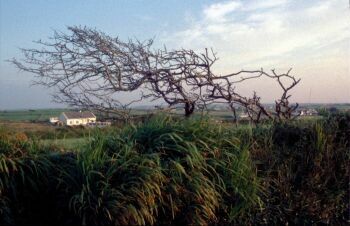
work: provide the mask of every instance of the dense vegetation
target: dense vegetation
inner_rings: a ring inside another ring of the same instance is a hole
[[[314,122],[299,122],[280,124],[268,124],[255,127],[247,125],[236,126],[217,123],[209,119],[193,120],[181,120],[168,117],[156,117],[147,122],[107,131],[95,131],[90,135],[88,144],[83,146],[79,152],[72,150],[62,150],[53,146],[45,146],[21,133],[11,134],[4,130],[0,132],[0,225],[192,225],[298,225],[322,224],[341,225],[348,221],[349,198],[350,116],[339,114]]]

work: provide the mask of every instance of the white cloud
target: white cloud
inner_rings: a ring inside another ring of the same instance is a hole
[[[212,47],[218,52],[220,59],[217,65],[217,72],[224,73],[242,68],[269,68],[273,67],[282,68],[291,67],[298,68],[298,72],[303,73],[303,67],[309,63],[315,72],[319,73],[320,79],[327,80],[329,75],[324,74],[322,69],[312,59],[316,58],[325,63],[329,62],[328,68],[337,67],[337,71],[348,73],[348,66],[346,61],[335,61],[328,58],[337,57],[329,53],[337,49],[338,55],[349,56],[349,50],[338,44],[350,39],[349,12],[348,5],[340,0],[320,0],[311,2],[280,0],[255,1],[249,0],[247,1],[233,1],[213,4],[205,7],[196,21],[192,21],[191,25],[163,39],[163,43],[170,43],[170,47],[176,48],[181,47],[202,50],[206,47]],[[314,85],[306,76],[301,76],[308,87]],[[349,92],[346,91],[343,100],[350,99]],[[348,74],[346,81],[350,84],[350,75]],[[312,90],[319,90],[315,86]]]
[[[204,8],[203,13],[206,17],[194,23],[188,28],[171,35],[172,38],[165,38],[166,43],[170,41],[171,45],[176,46],[190,47],[196,49],[210,46],[215,48],[223,54],[228,53],[238,55],[243,53],[248,57],[240,59],[241,63],[252,61],[265,57],[278,56],[282,54],[290,54],[299,49],[298,53],[306,51],[310,48],[314,48],[328,45],[345,39],[349,37],[349,19],[348,10],[345,5],[342,8],[339,1],[322,1],[314,7],[306,7],[303,5],[294,10],[288,10],[283,7],[279,8],[269,8],[266,11],[266,6],[283,6],[289,2],[283,0],[271,0],[254,6],[259,9],[264,8],[263,12],[259,10],[244,12],[235,11],[240,4],[236,1],[221,3],[217,3]],[[251,1],[246,5],[254,5]]]
[[[206,19],[216,21],[222,21],[224,20],[226,15],[233,12],[241,7],[241,3],[237,1],[227,1],[229,2],[219,3],[213,4],[209,6],[204,8],[204,15]]]
[[[272,8],[283,6],[288,5],[286,4],[290,1],[286,0],[266,0],[262,1],[260,0],[257,0],[253,1],[249,1],[244,8],[246,10],[258,10]]]

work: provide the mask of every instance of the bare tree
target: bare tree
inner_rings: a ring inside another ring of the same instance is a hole
[[[117,38],[113,38],[99,31],[84,27],[68,27],[69,33],[55,32],[49,42],[37,41],[43,48],[39,49],[22,49],[24,56],[24,60],[11,60],[18,68],[36,75],[35,84],[55,88],[54,101],[77,107],[115,113],[123,117],[128,117],[130,105],[143,99],[155,100],[162,99],[171,107],[183,106],[185,117],[193,114],[196,108],[206,109],[208,105],[215,103],[226,103],[232,111],[236,120],[236,106],[241,106],[246,109],[250,117],[254,122],[258,123],[262,117],[270,118],[287,119],[291,118],[292,112],[296,110],[297,106],[289,106],[289,91],[300,82],[288,73],[278,75],[273,69],[271,75],[262,70],[251,71],[245,70],[225,75],[218,75],[213,72],[212,67],[218,59],[212,50],[205,49],[204,53],[198,54],[191,50],[182,49],[169,51],[165,48],[161,50],[152,50],[153,39],[143,42],[136,40],[121,41]],[[254,91],[253,97],[243,96],[236,91],[236,85],[250,79],[255,79],[266,76],[277,81],[283,91],[281,98],[275,101],[275,113],[267,111]],[[138,92],[138,97],[132,98],[127,102],[121,101],[120,93]],[[284,79],[288,79],[293,82],[287,86]]]

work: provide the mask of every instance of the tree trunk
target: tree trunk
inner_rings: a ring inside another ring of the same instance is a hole
[[[185,116],[188,117],[194,112],[194,103],[187,103],[189,102],[185,103],[185,108],[184,106],[185,110]]]
[[[236,108],[232,105],[234,104],[230,104],[230,107],[233,114],[233,123],[237,125],[237,119]]]

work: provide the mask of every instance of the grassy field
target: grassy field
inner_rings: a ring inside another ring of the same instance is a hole
[[[69,111],[69,109],[42,109],[38,110],[27,110],[5,111],[0,111],[0,130],[4,130],[13,133],[24,133],[28,138],[40,140],[43,144],[47,145],[51,144],[57,146],[58,148],[71,149],[76,149],[87,140],[87,138],[94,129],[90,129],[75,127],[58,127],[51,125],[48,121],[50,117],[56,117],[64,111]],[[232,126],[232,116],[231,112],[222,110],[212,110],[208,114],[204,114],[204,117],[210,117],[216,120],[226,121],[228,127]],[[135,109],[130,112],[135,116],[142,116],[152,113],[156,114],[156,111]],[[321,119],[323,117],[317,116],[306,116],[299,119],[306,123]],[[180,109],[171,112],[173,116],[181,116],[182,112]],[[201,119],[202,115],[196,112],[192,118]],[[241,128],[245,127],[249,127],[249,123],[246,122],[239,125]],[[98,115],[98,117],[105,117],[108,115]],[[119,127],[124,124],[120,122],[117,126]]]
[[[0,111],[0,120],[22,121],[48,121],[50,117],[58,117],[61,112],[68,110],[66,109],[37,109],[35,110],[10,110]]]
[[[0,128],[11,131],[18,132],[38,132],[49,133],[55,131],[55,127],[51,125],[47,122],[33,122],[18,120],[11,120],[1,121],[0,119]]]
[[[0,225],[84,225],[88,226],[103,225],[254,225],[345,225],[348,220],[347,212],[349,208],[348,179],[350,175],[348,165],[349,159],[350,115],[336,115],[316,120],[303,120],[280,124],[272,123],[256,126],[245,124],[234,125],[227,123],[221,123],[215,118],[199,118],[185,119],[160,115],[143,122],[132,123],[106,129],[56,128],[44,123],[35,123],[14,121],[3,123],[0,130]]]
[[[0,121],[22,121],[43,122],[48,122],[50,117],[58,117],[62,112],[71,111],[73,109],[39,109],[35,110],[12,110],[0,111]],[[233,118],[232,112],[225,110],[210,110],[208,114],[206,113],[203,115],[209,115],[212,117],[222,120],[232,120]],[[152,114],[157,114],[161,111],[156,110],[152,110],[132,109],[130,112],[131,115],[136,116],[142,116]],[[184,114],[182,109],[177,109],[172,111],[171,110],[171,114],[180,116]],[[96,113],[99,120],[105,117],[110,117],[114,115],[100,114]],[[199,111],[194,114],[198,117],[202,115]],[[348,109],[343,106],[342,109]]]
[[[44,146],[45,147],[55,147],[63,150],[80,151],[84,146],[84,145],[88,144],[89,138],[85,137],[80,137],[82,138],[74,138],[54,139],[44,139],[40,140],[40,144]]]
[[[44,146],[54,146],[58,148],[71,150],[78,149],[87,142],[88,138],[95,129],[87,129],[76,127],[72,128],[68,127],[58,127],[51,125],[48,121],[50,117],[56,117],[65,111],[70,111],[70,109],[38,109],[36,110],[24,110],[0,111],[0,130],[4,130],[13,133],[23,133],[31,139],[39,140]],[[219,110],[211,110],[208,114],[204,114],[204,118],[209,117],[219,121],[224,121],[226,126],[231,127],[233,120],[231,111]],[[135,116],[143,116],[151,114],[149,113],[157,114],[157,111],[137,109],[132,109],[131,114]],[[301,117],[298,119],[304,123],[312,123],[323,118],[320,116],[307,116],[305,117]],[[174,116],[179,116],[183,113],[181,109],[177,109],[170,112]],[[239,126],[241,129],[250,126],[248,121],[244,121]],[[200,120],[203,116],[200,112],[196,112],[193,117]],[[105,117],[109,117],[112,115],[97,114],[98,118]],[[118,127],[123,126],[123,122],[114,125]]]

